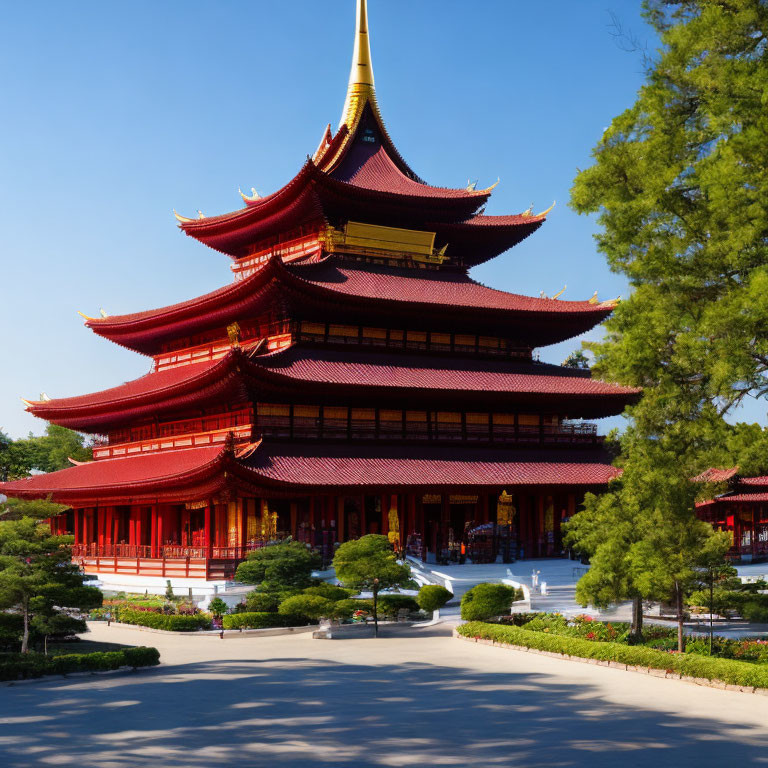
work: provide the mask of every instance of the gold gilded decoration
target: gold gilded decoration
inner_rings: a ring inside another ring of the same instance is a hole
[[[442,496],[434,494],[425,494],[422,498],[422,504],[437,504],[442,503]]]
[[[449,504],[476,504],[478,500],[478,495],[465,495],[451,494],[449,497]]]
[[[598,304],[599,302],[598,297],[598,293],[596,290],[593,295],[588,301],[589,304]]]
[[[24,398],[20,398],[25,407],[28,408],[34,407],[35,403]]]
[[[260,199],[261,197],[253,186],[251,189],[251,195],[246,195],[239,187],[239,192],[244,202],[254,202]]]
[[[101,318],[105,319],[109,317],[108,313],[102,308],[100,308],[100,312]]]
[[[198,212],[198,219],[202,220],[206,218],[205,214],[200,210],[198,208],[197,214]]]
[[[493,191],[500,183],[500,177],[498,177],[496,182],[489,187],[482,191],[486,192],[484,193],[489,193]]]
[[[197,501],[195,502],[189,502],[185,503],[185,509],[190,510],[197,510],[206,508],[208,505],[208,501]]]
[[[394,503],[390,509],[388,515],[389,526],[388,539],[396,548],[399,548],[400,538],[400,527],[397,507]]]
[[[506,526],[512,525],[516,514],[516,509],[514,505],[514,498],[505,491],[504,490],[498,499],[497,510],[497,525]]]
[[[567,286],[568,285],[564,285],[563,289],[553,296],[552,299],[558,299],[565,293]]]
[[[87,322],[98,319],[89,316],[78,310],[77,313],[79,315]]]
[[[195,220],[194,219],[182,216],[174,209],[173,208],[173,212],[175,217],[181,224],[188,223],[189,223]]]
[[[421,263],[442,264],[446,257],[447,244],[437,251],[434,244],[436,232],[408,229],[376,225],[353,221],[348,221],[342,230],[331,226],[327,227],[319,238],[325,250],[331,253],[346,252],[361,256],[368,256],[373,258],[408,259]]]
[[[369,99],[375,100],[375,85],[369,38],[367,0],[357,0],[355,41],[347,95],[342,116],[341,125],[346,125],[351,129],[358,121],[363,108]]]
[[[600,306],[603,307],[612,309],[616,307],[621,301],[621,296],[617,297],[617,298],[609,300],[602,302]]]
[[[235,349],[240,349],[241,329],[240,324],[236,321],[231,324],[227,326],[227,332],[230,344]]]
[[[544,217],[548,215],[555,207],[557,201],[553,201],[553,204],[548,208],[544,211],[534,215],[537,217]]]

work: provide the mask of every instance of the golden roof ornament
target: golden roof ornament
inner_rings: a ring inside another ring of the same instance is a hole
[[[556,201],[553,201],[553,204],[548,208],[542,212],[534,215],[537,217],[544,217],[548,215],[554,208],[556,204]]]
[[[340,126],[346,125],[351,128],[357,121],[365,104],[369,99],[375,102],[375,86],[368,29],[368,17],[367,0],[357,0],[356,28],[354,50],[347,94]]]
[[[186,217],[181,215],[174,209],[173,210],[174,215],[178,222],[182,224],[187,223],[194,221],[194,219]]]
[[[241,328],[239,323],[236,321],[227,326],[227,332],[230,344],[235,349],[240,349],[241,332]]]
[[[254,187],[252,187],[250,196],[246,194],[239,187],[239,192],[244,202],[254,202],[260,199],[262,197],[258,193]]]
[[[552,299],[557,299],[564,294],[567,288],[567,284],[566,284],[561,291],[560,291],[553,296]]]

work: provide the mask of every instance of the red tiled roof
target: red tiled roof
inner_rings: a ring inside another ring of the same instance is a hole
[[[768,503],[768,492],[758,492],[756,493],[748,493],[726,494],[713,499],[700,501],[696,503],[696,507],[699,508],[721,504],[742,503]]]
[[[420,447],[339,446],[297,445],[263,445],[254,455],[243,463],[263,479],[279,484],[303,487],[327,486],[346,487],[384,486],[391,487],[435,486],[468,487],[489,486],[510,488],[521,485],[587,486],[604,485],[619,474],[619,470],[608,464],[604,454],[590,451],[554,451],[548,452]]]
[[[754,477],[741,477],[737,480],[739,485],[752,486],[768,486],[768,476],[756,476]]]
[[[612,311],[612,307],[581,301],[567,301],[531,297],[490,288],[472,279],[463,271],[425,271],[402,268],[377,267],[370,265],[358,267],[332,257],[315,264],[293,264],[285,266],[286,270],[305,281],[340,294],[362,298],[411,303],[421,305],[440,305],[448,307],[510,311],[522,313],[577,314],[595,315],[597,323]]]
[[[337,168],[330,174],[332,178],[359,187],[379,192],[419,197],[454,198],[489,197],[487,192],[471,192],[464,189],[456,189],[436,187],[418,182],[402,173],[388,153],[383,145],[379,143],[367,144],[361,141],[355,141]]]
[[[489,288],[473,280],[462,270],[429,271],[371,266],[359,267],[346,263],[337,257],[328,257],[315,264],[284,264],[275,257],[253,275],[196,298],[158,309],[88,320],[86,325],[95,332],[129,348],[149,354],[156,353],[160,339],[180,337],[207,328],[223,327],[234,320],[257,312],[271,281],[293,288],[300,293],[310,288],[324,300],[342,296],[371,308],[371,301],[384,302],[383,310],[400,309],[418,313],[440,310],[471,313],[474,319],[492,323],[494,327],[522,318],[528,325],[524,331],[531,334],[531,343],[537,345],[553,343],[586,331],[606,318],[612,312],[612,305],[529,297]]]
[[[81,431],[99,433],[139,418],[157,413],[159,408],[166,412],[186,407],[192,403],[219,397],[232,388],[235,353],[231,353],[218,360],[192,364],[150,373],[136,380],[105,390],[80,396],[33,403],[27,409],[36,416],[57,424]]]
[[[85,463],[55,472],[6,483],[0,483],[0,491],[8,496],[26,498],[43,498],[52,495],[53,500],[68,504],[70,500],[90,495],[105,496],[117,496],[150,491],[157,492],[188,488],[189,484],[200,481],[216,471],[226,452],[221,446],[162,452],[149,455],[138,455],[127,458],[117,458]]]
[[[697,476],[693,478],[693,482],[709,482],[714,483],[727,481],[733,478],[738,472],[738,467],[734,467],[729,469],[720,469],[712,467],[706,470]]]
[[[254,364],[287,377],[304,382],[359,387],[419,390],[443,390],[483,393],[501,393],[513,395],[554,395],[563,410],[570,413],[571,396],[593,404],[580,406],[602,414],[620,412],[627,403],[635,399],[641,390],[592,379],[587,373],[552,365],[494,360],[481,360],[442,356],[420,356],[383,352],[363,352],[353,349],[336,350],[294,347],[274,354],[254,358]]]

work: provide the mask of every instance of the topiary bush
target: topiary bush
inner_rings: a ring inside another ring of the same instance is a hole
[[[150,612],[138,611],[131,609],[122,609],[119,614],[120,622],[123,623],[142,626],[169,631],[176,631],[183,632],[212,629],[211,615],[200,613],[192,616],[159,614]]]
[[[83,654],[66,654],[53,657],[35,653],[5,655],[0,660],[0,680],[7,681],[32,678],[53,674],[69,674],[78,672],[115,670],[128,665],[135,668],[155,665],[159,663],[159,653],[157,649],[146,647],[136,647],[110,652],[98,652]]]
[[[414,596],[393,594],[395,595],[386,595],[378,597],[377,605],[378,611],[380,616],[391,617],[395,617],[400,610],[406,610],[410,612],[419,610],[419,604]]]
[[[243,613],[231,614],[222,616],[223,628],[228,630],[243,629],[261,629],[296,626],[305,626],[310,623],[308,619],[289,615],[284,615],[274,612],[247,612]]]
[[[339,620],[347,620],[353,618],[356,612],[363,612],[367,614],[372,614],[373,610],[373,605],[371,600],[350,599],[352,598],[333,602],[332,609],[331,618]]]
[[[281,615],[300,616],[315,620],[325,617],[330,617],[333,611],[334,601],[317,595],[305,594],[290,597],[281,602],[278,611]]]
[[[319,596],[334,601],[345,600],[357,591],[347,589],[324,582],[324,583],[309,587],[303,590],[303,594]]]
[[[281,599],[280,595],[275,592],[264,592],[254,591],[247,594],[245,600],[245,612],[277,612]]]
[[[429,584],[422,586],[416,599],[420,608],[426,612],[430,613],[440,609],[453,597],[453,593],[441,585]]]
[[[516,588],[502,584],[483,583],[475,586],[465,593],[461,600],[461,618],[467,621],[480,621],[508,613],[516,597]]]

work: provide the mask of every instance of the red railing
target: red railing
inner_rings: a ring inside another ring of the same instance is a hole
[[[153,555],[151,546],[147,545],[122,544],[77,544],[72,547],[72,558],[109,558],[113,557],[139,559],[184,559],[188,558],[199,559],[242,560],[246,558],[248,553],[264,546],[264,542],[260,540],[254,540],[243,546],[210,547],[178,545],[174,544],[166,545],[157,548],[157,553]]]

